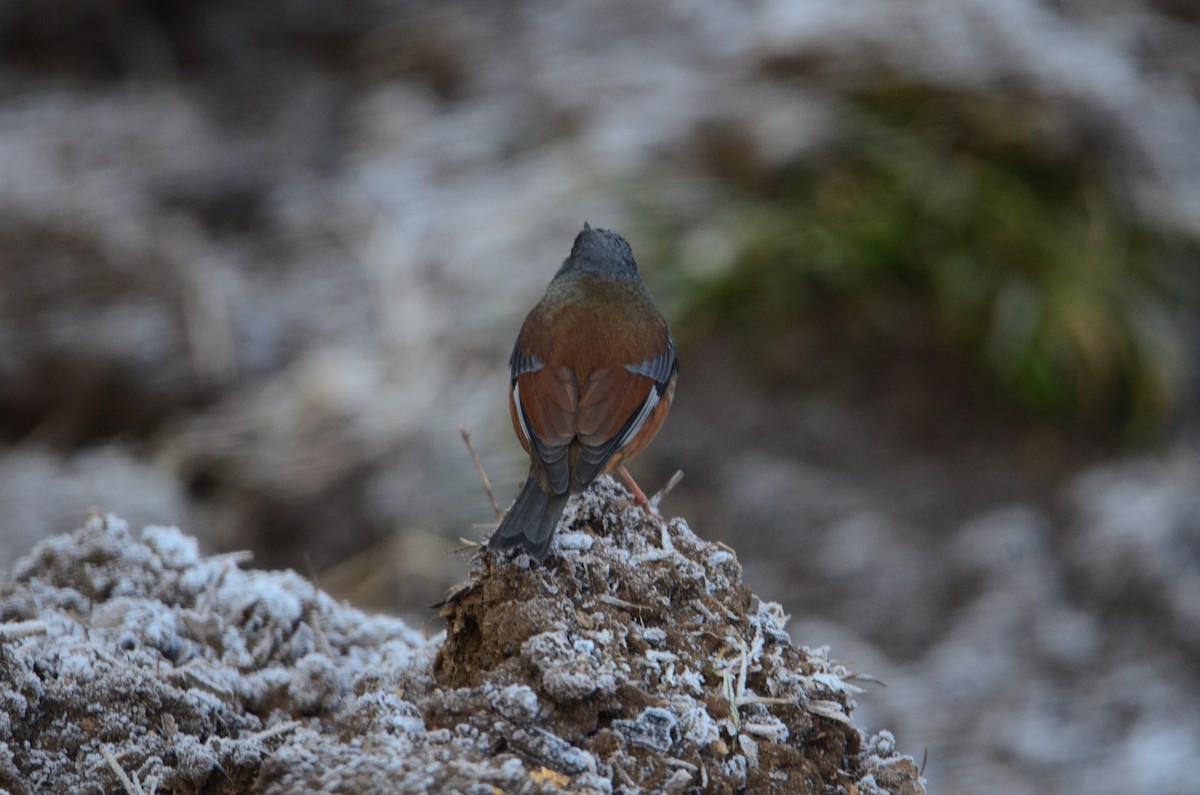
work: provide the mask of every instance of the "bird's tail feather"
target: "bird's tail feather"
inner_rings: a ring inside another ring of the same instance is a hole
[[[569,497],[568,492],[560,495],[547,493],[541,486],[537,477],[531,473],[522,490],[490,539],[488,546],[494,548],[521,546],[531,555],[540,561],[547,555],[558,523]]]

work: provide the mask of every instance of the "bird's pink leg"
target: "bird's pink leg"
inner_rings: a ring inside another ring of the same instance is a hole
[[[634,496],[634,502],[648,514],[652,516],[659,516],[658,511],[653,508],[642,490],[635,481],[623,464],[618,466],[618,471],[629,487]]]

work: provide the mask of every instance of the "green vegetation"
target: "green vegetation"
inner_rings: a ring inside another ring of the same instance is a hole
[[[1188,273],[1196,251],[1138,224],[1109,187],[1102,136],[1049,127],[1045,102],[946,95],[908,86],[859,97],[836,143],[792,168],[736,185],[739,196],[721,215],[715,232],[726,245],[709,247],[716,262],[679,264],[690,327],[719,325],[733,331],[760,365],[777,366],[781,349],[789,355],[830,344],[842,366],[869,367],[904,348],[943,350],[992,382],[1005,397],[1035,412],[1066,421],[1115,426],[1141,434],[1156,429],[1167,415],[1184,375],[1186,352],[1180,317],[1189,311],[1180,274]]]

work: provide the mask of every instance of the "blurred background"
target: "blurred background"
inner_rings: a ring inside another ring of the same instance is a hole
[[[458,431],[467,426],[502,501],[511,500],[528,464],[508,425],[506,360],[517,329],[586,221],[623,232],[674,329],[683,365],[675,406],[655,445],[630,467],[649,492],[685,471],[662,511],[737,549],[751,588],[792,613],[791,636],[883,681],[860,699],[859,726],[892,728],[902,750],[926,761],[931,793],[1195,793],[1200,774],[1200,411],[1197,394],[1200,222],[1200,8],[1187,0],[770,0],[755,2],[319,0],[5,0],[0,5],[0,564],[7,566],[41,538],[75,529],[91,507],[186,529],[213,551],[252,548],[258,566],[296,568],[343,598],[439,629],[430,606],[467,570],[459,539],[485,539],[494,517]]]

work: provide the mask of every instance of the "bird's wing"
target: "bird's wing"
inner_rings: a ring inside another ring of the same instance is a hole
[[[637,436],[662,398],[678,369],[678,362],[673,340],[667,331],[665,350],[653,357],[617,368],[603,368],[592,371],[579,397],[575,429],[580,442],[580,448],[572,475],[572,490],[582,490],[603,472],[614,455]]]
[[[569,446],[575,436],[575,417],[579,400],[578,384],[573,371],[565,366],[547,366],[535,355],[522,353],[518,340],[510,360],[512,408],[526,447],[537,459],[549,485],[555,493],[565,493],[570,485]]]

